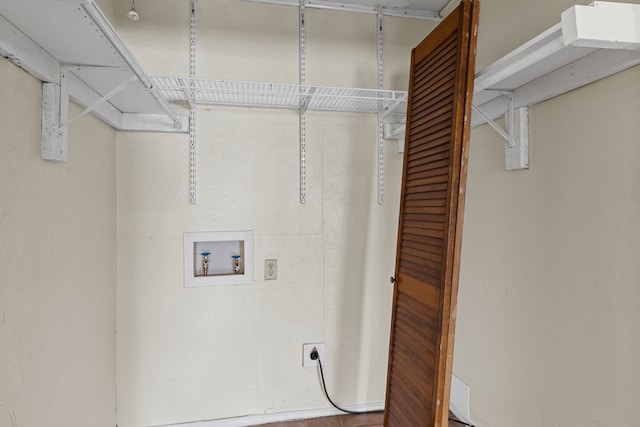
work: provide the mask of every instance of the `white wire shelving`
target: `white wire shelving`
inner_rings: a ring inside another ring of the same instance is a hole
[[[169,103],[188,103],[193,116],[196,105],[212,105],[230,107],[246,107],[296,110],[300,115],[300,200],[303,205],[306,201],[306,152],[305,111],[324,111],[378,114],[378,203],[382,205],[384,194],[384,174],[383,149],[384,125],[388,124],[403,127],[406,117],[408,92],[403,91],[321,86],[302,84],[292,84],[248,81],[223,80],[159,76],[151,78],[154,86]],[[190,175],[193,182],[190,186],[190,201],[195,204],[195,162],[190,161]],[[195,131],[191,122],[191,132]],[[398,139],[399,135],[392,138]]]
[[[154,85],[169,102],[186,102],[191,105],[196,104],[243,107],[276,108],[299,110],[331,111],[361,113],[381,113],[387,118],[406,116],[407,91],[399,91],[321,86],[263,82],[204,79],[194,79],[178,77],[152,77]]]

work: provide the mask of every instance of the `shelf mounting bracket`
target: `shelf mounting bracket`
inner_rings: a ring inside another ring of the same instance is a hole
[[[529,165],[529,143],[528,138],[529,134],[528,123],[528,107],[513,108],[508,114],[512,117],[507,120],[510,125],[509,131],[514,143],[512,147],[509,143],[505,147],[505,168],[508,170],[513,170],[528,169]]]
[[[41,159],[65,163],[68,159],[68,129],[75,122],[86,115],[94,112],[97,108],[137,79],[135,75],[130,78],[93,102],[82,111],[72,118],[68,118],[69,104],[69,83],[67,75],[70,71],[65,67],[60,67],[60,84],[43,82],[42,87],[43,92],[42,113],[42,134]]]
[[[190,103],[189,116],[189,204],[196,204],[196,112],[194,82],[196,75],[196,44],[197,38],[196,13],[197,7],[196,0],[191,0],[190,4],[191,8],[190,21],[190,45],[189,49],[190,69],[189,91],[184,90]]]
[[[377,151],[378,205],[384,205],[384,119],[383,104],[380,100],[378,103],[377,132]],[[383,18],[382,7],[377,10],[377,86],[378,90],[382,90],[384,85],[384,64],[383,59],[384,55],[383,46]]]
[[[68,113],[69,97],[64,76],[64,70],[61,70],[61,84],[42,82],[42,129],[41,152],[41,159],[56,162],[66,162],[68,159],[68,142],[67,127],[62,124]]]
[[[308,106],[308,98],[301,94],[300,99],[299,123],[300,165],[300,204],[306,204],[306,115],[305,111]],[[299,82],[300,86],[304,86],[306,82],[306,37],[305,14],[305,0],[300,0],[299,7]]]
[[[506,131],[499,125],[485,112],[481,108],[474,104],[472,106],[473,110],[479,114],[484,120],[490,126],[505,140],[505,168],[508,170],[516,170],[528,168],[528,107],[515,108],[513,92],[507,91],[499,91],[501,96],[506,98],[506,107],[505,120],[507,127]]]

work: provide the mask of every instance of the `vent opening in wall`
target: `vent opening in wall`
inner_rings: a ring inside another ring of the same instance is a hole
[[[233,231],[231,232],[194,232],[184,233],[184,287],[197,287],[250,284],[254,281],[253,262],[253,231]]]

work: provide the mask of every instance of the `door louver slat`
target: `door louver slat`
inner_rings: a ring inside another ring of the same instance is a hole
[[[394,378],[390,386],[393,394],[398,396],[397,404],[389,407],[388,416],[396,420],[394,425],[401,426],[415,426],[424,425],[422,420],[431,416],[431,412],[429,406],[425,404],[425,398],[431,400],[433,391],[428,386],[429,378],[434,376],[433,367],[419,370],[420,362],[426,357],[435,358],[436,351],[434,347],[429,347],[429,343],[433,342],[437,334],[437,317],[428,317],[421,315],[428,308],[419,303],[406,294],[398,293],[397,310],[402,317],[408,320],[406,326],[399,326],[396,331],[399,337],[399,344],[394,350],[398,365],[402,367],[401,374]],[[411,344],[417,342],[424,343],[417,347]],[[416,378],[420,378],[419,386],[416,386]]]
[[[478,0],[462,0],[461,4],[412,52],[412,65],[410,81],[402,193],[399,220],[398,240],[387,388],[385,427],[443,427],[447,425],[453,337],[453,321],[459,264],[460,235],[466,176],[466,163],[469,122],[465,117],[470,117],[478,7]]]

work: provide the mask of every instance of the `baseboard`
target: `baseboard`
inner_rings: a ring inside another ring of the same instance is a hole
[[[263,424],[315,418],[345,414],[335,408],[324,408],[322,409],[316,409],[253,415],[219,419],[172,424],[158,425],[148,427],[243,427],[254,426]],[[464,422],[470,423],[469,414],[469,387],[454,375],[452,382],[452,393],[450,405],[450,411],[459,419]],[[384,402],[354,405],[344,405],[345,409],[358,412],[380,410],[384,410]]]
[[[268,414],[251,415],[239,417],[212,420],[162,425],[153,427],[240,427],[253,426],[262,424],[314,418],[345,414],[333,408],[326,408],[324,409],[317,409],[298,411],[284,412]],[[376,403],[354,405],[345,405],[344,408],[349,410],[358,412],[380,410],[384,410],[384,402]]]

